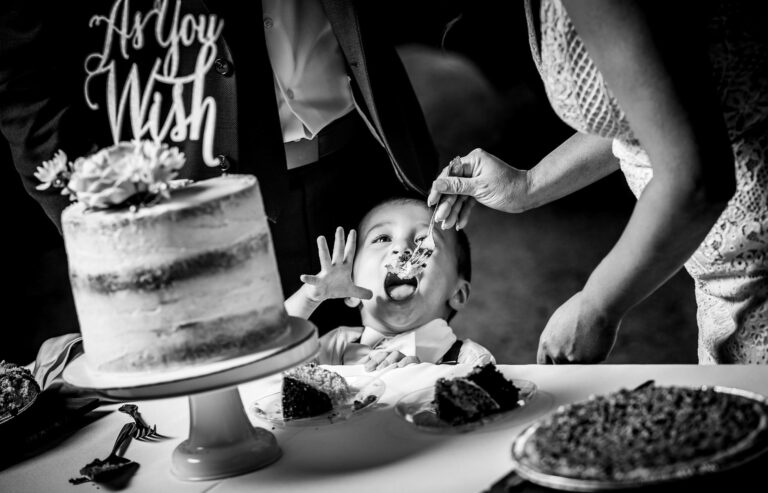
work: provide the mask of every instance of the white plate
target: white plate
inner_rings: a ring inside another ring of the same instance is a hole
[[[520,379],[511,379],[512,383],[520,389],[518,408],[492,414],[475,421],[459,425],[453,425],[441,420],[437,415],[434,405],[434,386],[418,390],[405,395],[395,404],[395,411],[399,416],[419,429],[430,432],[448,434],[461,433],[471,431],[493,422],[509,419],[518,414],[521,409],[530,403],[536,393],[537,387],[533,382]]]
[[[151,372],[132,374],[108,374],[91,370],[82,355],[73,360],[65,369],[62,376],[68,384],[109,397],[119,399],[133,399],[167,397],[197,393],[235,385],[273,374],[303,363],[316,355],[319,349],[316,327],[306,320],[289,316],[289,330],[287,335],[276,341],[273,346],[257,353],[232,359],[164,372]]]
[[[385,383],[379,378],[366,376],[353,376],[345,378],[354,393],[343,406],[338,406],[331,411],[320,415],[307,418],[284,420],[282,412],[282,391],[258,398],[249,408],[257,417],[264,419],[274,424],[292,426],[316,426],[320,424],[328,424],[344,420],[363,412],[375,406],[383,394],[386,387]]]

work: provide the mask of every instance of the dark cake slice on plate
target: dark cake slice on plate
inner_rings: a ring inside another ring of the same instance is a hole
[[[451,380],[441,379],[437,381],[435,392],[435,402],[438,417],[443,421],[456,425],[477,420],[485,416],[499,411],[499,404],[481,387],[465,378]]]
[[[442,378],[437,381],[435,387],[434,408],[439,419],[452,425],[460,425],[476,421],[487,416],[519,407],[519,389],[502,375],[491,362],[481,367],[476,367],[468,375],[451,379]]]
[[[475,367],[465,378],[479,386],[487,392],[498,404],[501,410],[513,409],[519,406],[518,402],[520,398],[520,389],[514,385],[514,383],[506,379],[497,368],[490,363],[483,366]]]
[[[352,392],[346,380],[339,374],[323,368],[313,363],[311,363],[288,371],[283,374],[282,391],[282,405],[283,419],[288,420],[306,418],[320,415],[330,411],[335,407],[342,405],[350,398]]]
[[[333,407],[330,397],[325,393],[306,383],[291,377],[285,376],[283,380],[282,403],[283,415],[284,419],[298,419],[316,416],[331,411]]]

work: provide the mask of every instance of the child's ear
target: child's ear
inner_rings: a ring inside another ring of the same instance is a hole
[[[449,306],[456,311],[460,311],[466,304],[469,298],[471,287],[470,282],[464,279],[459,279],[459,280],[453,294],[448,301]]]
[[[351,308],[355,308],[359,306],[361,302],[362,301],[358,298],[348,297],[344,299],[344,301],[345,305]]]

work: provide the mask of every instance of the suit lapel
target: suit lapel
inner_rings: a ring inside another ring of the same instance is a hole
[[[320,0],[341,48],[363,101],[368,114],[380,135],[383,135],[381,126],[374,102],[365,54],[358,15],[352,0]]]

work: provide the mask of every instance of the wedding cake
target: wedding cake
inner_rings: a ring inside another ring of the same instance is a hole
[[[287,333],[287,317],[269,229],[257,180],[251,175],[231,175],[200,181],[178,188],[160,187],[165,200],[156,200],[137,207],[95,207],[93,197],[86,195],[94,186],[83,187],[77,181],[79,172],[88,168],[76,160],[68,188],[78,195],[78,201],[63,211],[62,225],[73,293],[83,339],[86,360],[89,367],[100,372],[135,372],[171,369],[230,358],[255,352]],[[103,167],[123,169],[108,162],[137,151],[130,147],[121,150],[113,147],[101,157]],[[151,149],[149,153],[166,158],[153,161],[168,162],[168,156]]]

